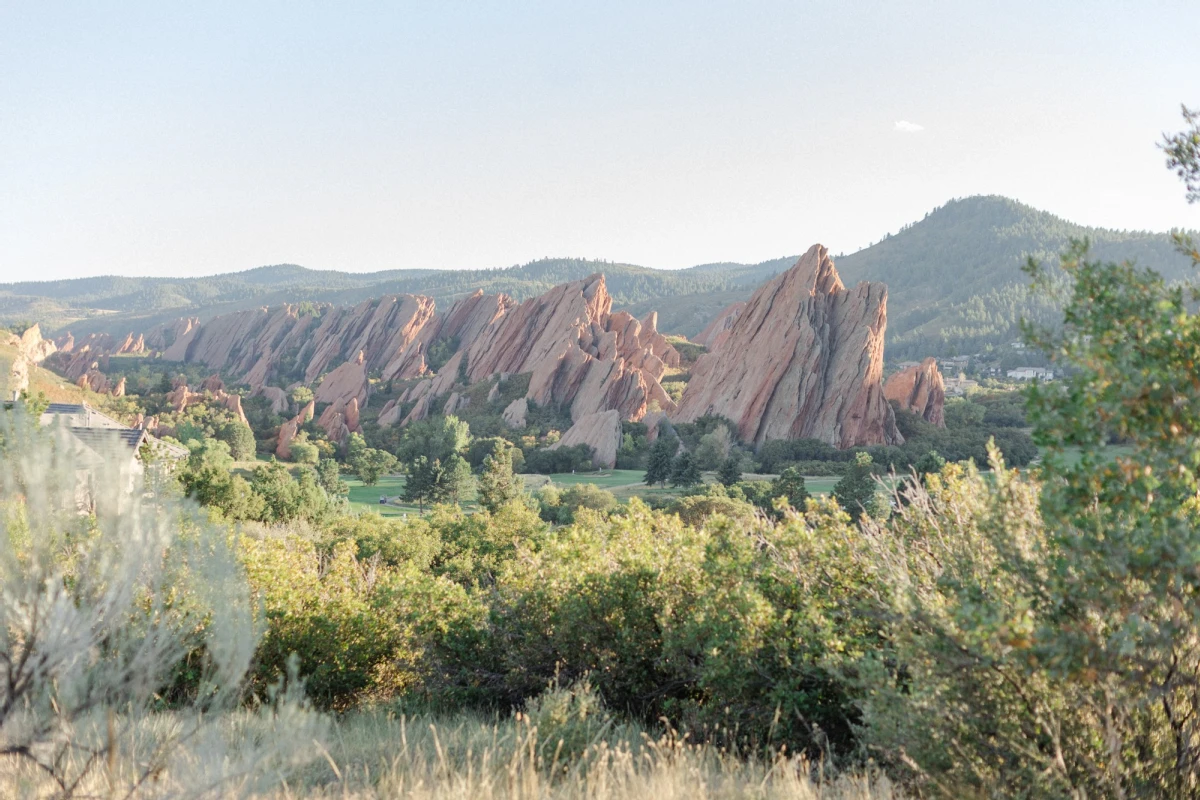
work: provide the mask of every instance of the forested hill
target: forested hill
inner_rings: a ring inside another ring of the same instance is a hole
[[[682,270],[661,270],[620,263],[582,259],[546,259],[507,268],[472,270],[395,270],[371,273],[353,273],[311,270],[295,265],[278,265],[201,278],[132,278],[111,276],[57,281],[0,284],[0,323],[38,319],[49,331],[69,328],[77,334],[95,331],[122,333],[188,314],[206,318],[240,308],[302,301],[352,303],[384,294],[412,293],[432,296],[442,307],[479,289],[489,293],[505,292],[520,300],[541,294],[555,285],[603,272],[615,304],[620,308],[644,301],[670,301],[684,295],[744,296],[762,281],[791,265],[793,258],[782,258],[757,265],[729,264],[701,266]]]
[[[979,196],[953,201],[927,214],[925,218],[861,251],[834,259],[847,286],[866,279],[888,284],[888,358],[905,358],[931,354],[972,353],[990,344],[1018,339],[1021,316],[1047,321],[1059,319],[1058,307],[1046,298],[1032,295],[1021,267],[1028,256],[1054,261],[1073,239],[1088,238],[1095,256],[1108,260],[1132,259],[1175,280],[1192,276],[1190,261],[1177,253],[1169,234],[1140,231],[1119,231],[1081,226],[1001,196]]]
[[[694,336],[726,304],[746,297],[766,279],[791,265],[795,255],[757,264],[713,263],[680,270],[660,270],[636,265],[579,259],[546,259],[508,268],[472,270],[395,270],[372,273],[351,273],[278,265],[197,279],[101,277],[59,281],[0,284],[0,324],[39,319],[48,330],[128,332],[187,314],[206,318],[240,308],[303,301],[350,303],[387,293],[426,294],[443,306],[476,290],[506,292],[521,300],[544,292],[554,285],[603,271],[617,308],[627,308],[638,315],[657,309],[662,330]],[[1176,253],[1167,234],[1086,228],[1003,197],[987,196],[952,201],[898,232],[861,251],[834,259],[847,286],[862,280],[882,281],[889,286],[888,359],[967,352],[1018,338],[1017,324],[1022,315],[1042,319],[1056,317],[1057,309],[1044,298],[1031,296],[1019,267],[1027,255],[1052,259],[1073,238],[1088,237],[1098,255],[1113,259],[1132,258],[1177,280],[1189,275],[1188,261]],[[803,252],[813,242],[799,241],[796,252]],[[823,242],[837,253],[837,242]]]

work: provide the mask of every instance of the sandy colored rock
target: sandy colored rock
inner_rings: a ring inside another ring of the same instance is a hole
[[[278,387],[272,386],[265,386],[258,390],[258,394],[266,398],[270,403],[272,412],[278,414],[284,413],[289,408],[289,398],[287,392]]]
[[[502,418],[505,423],[510,429],[519,430],[525,428],[527,424],[528,402],[525,397],[520,397],[513,401],[506,407],[502,413]]]
[[[660,424],[667,420],[667,416],[665,412],[656,410],[648,412],[641,422],[646,425],[647,431],[647,440],[651,445],[658,439]]]
[[[741,314],[746,305],[746,301],[737,301],[725,307],[705,328],[693,341],[706,347],[709,352],[717,350],[728,338],[735,322]]]
[[[586,415],[575,422],[564,434],[560,440],[548,449],[552,450],[587,443],[593,450],[592,465],[599,468],[613,468],[616,463],[616,456],[622,440],[621,415],[616,409]]]
[[[111,393],[113,397],[124,397],[126,392],[126,378],[122,376],[115,387],[112,388]]]
[[[315,414],[315,403],[311,401],[302,408],[296,416],[282,424],[277,438],[276,455],[279,459],[289,460],[291,456],[290,445],[295,438],[301,426],[312,419]]]
[[[757,444],[774,439],[816,438],[840,448],[902,442],[893,413],[884,396],[881,378],[886,316],[886,286],[864,282],[850,291],[843,285],[825,247],[816,244],[790,268],[755,291],[717,351],[700,356],[672,420],[685,423],[712,413],[734,421],[740,439]]]
[[[8,389],[14,393],[18,393],[27,391],[29,387],[30,366],[28,360],[18,357],[13,359],[10,369],[8,384]],[[6,397],[5,400],[10,399]]]
[[[321,379],[314,391],[316,401],[340,409],[329,417],[331,427],[342,433],[334,420],[354,400],[360,410],[370,405],[371,375],[387,381],[427,377],[380,412],[379,425],[406,424],[466,400],[462,396],[451,403],[448,396],[461,387],[502,375],[531,374],[527,399],[567,409],[574,421],[601,411],[616,410],[623,419],[640,419],[652,404],[673,411],[674,404],[659,382],[666,369],[679,363],[679,354],[657,330],[657,316],[653,312],[640,321],[624,311],[614,313],[603,275],[555,286],[544,295],[518,303],[506,295],[473,294],[454,303],[444,314],[437,312],[431,298],[410,295],[386,296],[349,306],[321,306],[317,317],[291,305],[231,312],[201,324],[194,318],[180,319],[118,342],[107,339],[74,344],[73,375],[82,375],[93,361],[125,348],[145,347],[161,353],[163,359],[201,363],[265,395],[268,383],[303,374],[301,384],[310,386]],[[432,376],[426,357],[431,347],[456,346],[453,355]],[[271,392],[273,407],[283,408],[277,394]],[[400,406],[410,409],[400,420]]]
[[[945,388],[943,379],[935,358],[927,358],[918,365],[903,370],[892,375],[883,386],[886,399],[896,401],[901,408],[912,412],[938,427],[945,428],[944,412]]]
[[[39,364],[55,352],[58,348],[54,341],[42,338],[39,324],[35,323],[21,334],[17,348],[19,355],[32,365]]]
[[[360,350],[356,358],[342,364],[326,375],[315,392],[314,397],[317,402],[346,405],[352,399],[361,404],[365,404],[369,393],[369,385],[364,352]]]
[[[352,398],[347,402],[340,401],[326,408],[318,420],[317,425],[323,429],[330,440],[339,444],[343,444],[353,432],[362,432],[359,426],[360,418],[360,411],[357,398]]]

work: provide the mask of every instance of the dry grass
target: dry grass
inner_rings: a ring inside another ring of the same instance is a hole
[[[821,781],[815,780],[807,762],[784,756],[771,761],[741,758],[708,746],[690,744],[671,735],[652,737],[633,725],[598,725],[594,739],[574,758],[565,757],[563,743],[577,731],[555,727],[552,736],[540,734],[537,721],[525,716],[491,720],[469,714],[451,718],[409,717],[381,710],[352,713],[335,726],[320,760],[265,797],[275,800],[286,798],[351,798],[362,800],[381,798],[515,800],[614,800],[619,799],[680,800],[695,798],[786,798],[798,800],[885,800],[902,796],[881,776],[840,776]]]

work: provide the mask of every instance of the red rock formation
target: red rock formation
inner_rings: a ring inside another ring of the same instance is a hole
[[[621,416],[616,409],[587,414],[577,420],[558,441],[548,449],[588,444],[593,450],[592,462],[594,467],[613,468],[616,462],[616,456],[622,440]]]
[[[903,442],[881,384],[886,309],[886,286],[863,282],[850,291],[843,285],[825,248],[816,244],[791,268],[756,290],[717,351],[700,357],[672,420],[686,422],[711,413],[732,419],[742,440],[758,443],[773,439],[817,438],[840,448],[878,444],[897,444]]]
[[[510,403],[504,410],[502,414],[502,418],[508,427],[519,430],[525,428],[527,423],[528,406],[528,402],[525,397],[520,397]]]
[[[16,353],[10,368],[8,387],[10,391],[19,392],[27,390],[29,385],[29,375],[33,367],[55,353],[57,349],[55,342],[41,338],[40,325],[35,323],[19,336],[9,335],[10,343],[15,348]]]
[[[312,419],[315,414],[315,403],[311,400],[296,416],[282,424],[277,439],[276,454],[278,458],[286,460],[291,458],[290,444],[295,438],[301,426]]]
[[[272,413],[281,414],[287,410],[289,406],[289,400],[287,392],[278,387],[270,386],[265,386],[258,390],[257,394],[266,397],[271,405]]]
[[[327,407],[318,420],[316,424],[325,431],[330,440],[342,444],[348,439],[351,433],[361,432],[360,421],[360,411],[357,398],[351,398],[348,402],[340,401]]]
[[[667,409],[675,406],[658,382],[669,364],[678,364],[678,354],[653,326],[652,318],[646,326],[625,312],[611,313],[611,300],[602,275],[557,286],[541,297],[532,298],[500,315],[465,348],[467,379],[472,383],[500,373],[511,374],[532,373],[527,397],[540,405],[554,404],[569,407],[573,420],[603,410],[616,409],[624,419],[640,419],[654,400]]]
[[[126,378],[122,376],[116,386],[111,391],[112,396],[117,397],[121,397],[125,396],[126,390]]]
[[[516,305],[507,296],[486,296],[478,293],[455,304],[445,318],[438,321],[434,339],[423,333],[420,342],[459,340],[460,348],[434,376],[411,387],[380,414],[380,425],[404,424],[425,418],[431,412],[459,406],[461,399],[440,400],[452,392],[461,371],[469,384],[501,375],[531,373],[526,398],[539,404],[569,407],[573,419],[613,408],[625,419],[641,419],[651,402],[673,410],[674,404],[658,382],[668,366],[679,364],[679,355],[656,329],[656,314],[641,322],[625,312],[611,313],[611,301],[601,274],[586,279],[557,286],[548,293]],[[511,426],[522,427],[526,408],[510,404],[504,419]],[[412,403],[411,411],[400,420],[399,406]]]
[[[269,395],[274,408],[283,409],[286,398],[267,382],[303,376],[304,386],[319,382],[313,394],[318,403],[329,403],[328,426],[340,437],[358,425],[345,425],[345,413],[353,400],[358,410],[370,403],[370,375],[389,382],[430,375],[426,355],[433,344],[457,343],[456,351],[435,375],[407,388],[400,398],[381,410],[380,425],[403,424],[449,408],[460,408],[466,397],[449,397],[463,378],[469,385],[499,375],[531,373],[528,400],[568,408],[574,420],[611,408],[627,419],[640,419],[651,404],[673,410],[674,404],[658,382],[668,367],[679,364],[679,354],[657,330],[655,313],[640,321],[625,312],[614,313],[602,274],[558,286],[542,296],[518,304],[507,296],[476,293],[455,303],[445,314],[436,314],[432,299],[418,296],[387,296],[348,307],[323,307],[321,317],[301,316],[297,307],[261,308],[231,313],[201,324],[194,319],[176,321],[115,345],[110,341],[75,346],[77,359],[88,368],[97,357],[127,347],[161,348],[162,359],[201,363],[250,386],[253,394]],[[410,409],[401,420],[402,406]]]
[[[720,347],[728,337],[736,321],[746,306],[746,301],[736,301],[723,309],[705,328],[693,341],[706,347],[709,352],[714,351]]]
[[[943,378],[934,358],[926,358],[921,364],[907,368],[892,375],[883,386],[886,399],[897,401],[901,408],[911,411],[938,427],[945,428],[944,413],[945,390]]]
[[[354,398],[361,404],[366,403],[369,386],[364,351],[359,351],[357,358],[340,365],[326,375],[313,395],[318,403],[345,403]]]
[[[166,396],[167,401],[177,413],[184,411],[188,406],[211,399],[232,412],[242,424],[249,426],[248,420],[242,407],[240,395],[226,392],[222,387],[215,390],[196,392],[191,391],[186,383],[177,380],[173,382],[174,387]],[[211,377],[203,382],[205,386],[214,385]],[[220,383],[219,378],[216,383]]]
[[[106,392],[109,388],[109,382],[107,376],[94,366],[88,370],[76,380],[76,385],[82,388],[98,393]]]

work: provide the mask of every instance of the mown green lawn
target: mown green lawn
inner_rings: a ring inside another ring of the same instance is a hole
[[[406,479],[401,475],[392,475],[380,478],[376,484],[367,487],[361,480],[349,477],[342,477],[349,487],[348,500],[353,510],[360,512],[373,512],[385,517],[402,517],[408,514],[415,514],[420,512],[417,505],[404,502],[402,496]],[[461,504],[465,510],[474,511],[478,508],[473,489],[464,498]],[[380,495],[384,495],[389,501],[385,504],[379,504]],[[427,505],[425,511],[429,510]]]

